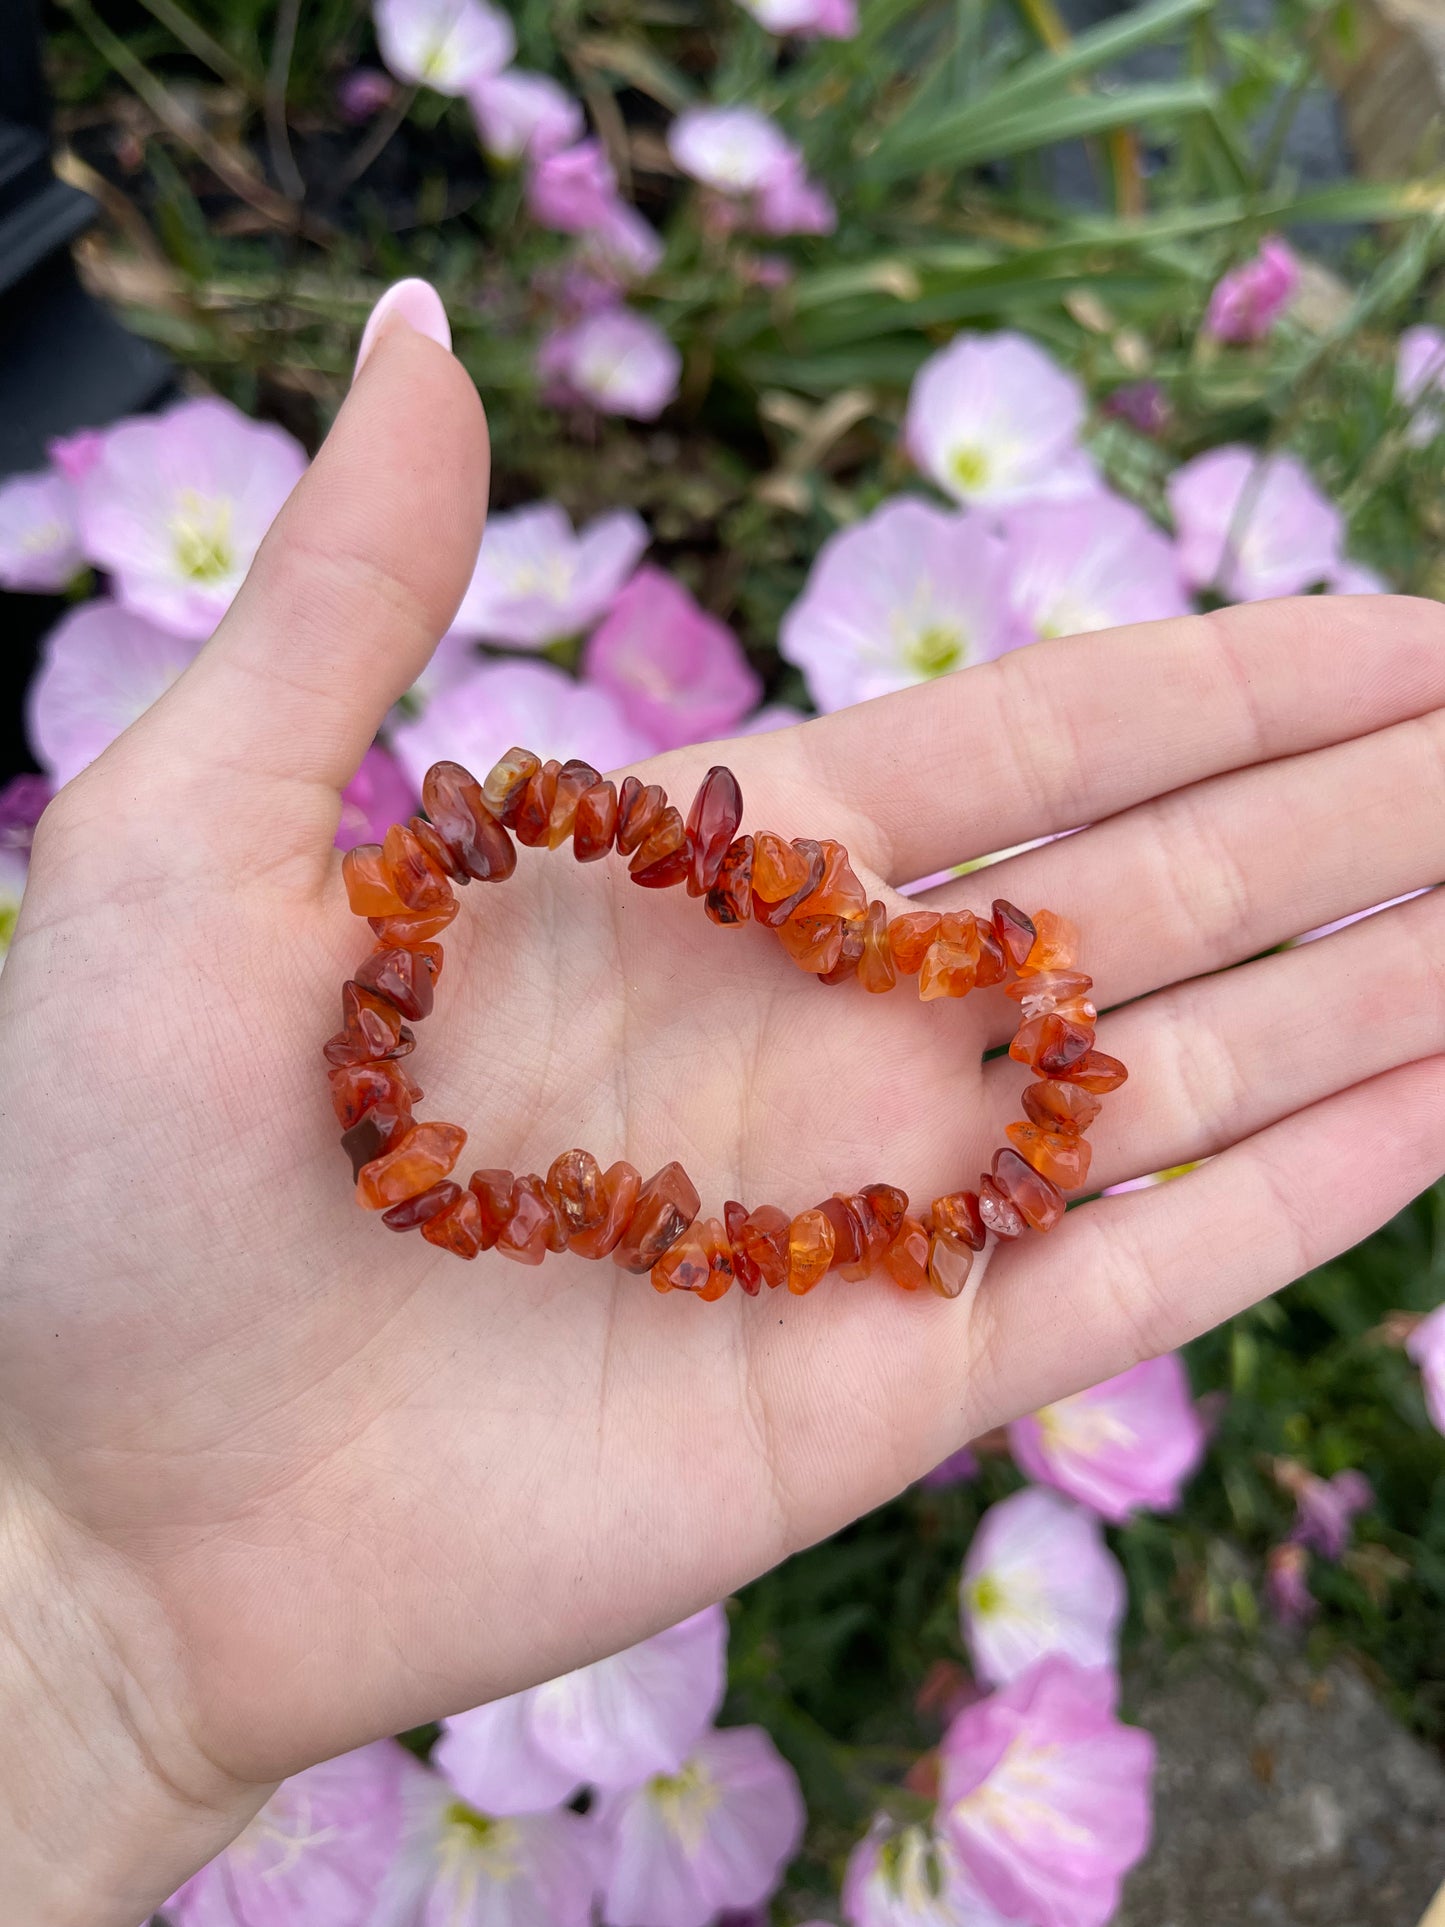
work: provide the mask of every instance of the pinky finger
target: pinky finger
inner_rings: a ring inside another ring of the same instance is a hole
[[[971,1405],[977,1400],[979,1431],[1102,1380],[1193,1338],[1349,1248],[1387,1221],[1441,1175],[1445,1138],[1445,1055],[1406,1064],[1305,1109],[1230,1148],[1196,1170],[1160,1186],[1094,1201],[1071,1213],[1048,1238],[997,1253],[978,1289],[971,1326]]]

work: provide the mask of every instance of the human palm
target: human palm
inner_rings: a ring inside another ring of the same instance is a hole
[[[957,1302],[831,1278],[809,1297],[662,1298],[616,1266],[557,1255],[533,1271],[486,1253],[471,1267],[356,1210],[318,1053],[360,943],[330,850],[339,788],[450,617],[474,557],[487,460],[479,409],[458,364],[401,326],[386,334],[226,623],[192,670],[47,813],[0,1002],[1,1225],[0,1426],[16,1511],[115,1664],[140,1756],[177,1798],[212,1810],[188,1836],[214,1851],[278,1778],[324,1755],[558,1673],[679,1618],[890,1495],[977,1432],[1176,1345],[1365,1234],[1438,1174],[1444,1097],[1441,901],[1430,896],[1326,941],[1215,975],[1322,921],[1434,882],[1441,868],[1445,621],[1432,605],[1348,599],[1275,605],[1022,650],[997,665],[720,752],[742,781],[748,828],[842,839],[872,895],[965,859],[1087,822],[1095,827],[929,893],[938,905],[1051,904],[1078,922],[1104,1016],[1099,1041],[1134,1073],[1097,1124],[1093,1184],[1211,1156],[1187,1181],[1089,1205],[1048,1236],[1002,1248]],[[799,1211],[833,1190],[886,1179],[922,1202],[974,1179],[1018,1109],[1021,1067],[983,1052],[1007,1039],[1009,1004],[986,993],[959,1004],[820,987],[755,928],[717,929],[685,895],[636,890],[622,866],[525,851],[512,880],[467,890],[414,1066],[429,1115],[465,1124],[470,1163],[537,1171],[571,1145],[648,1169],[680,1158],[714,1214],[729,1196]],[[683,805],[712,756],[701,748],[647,768]]]

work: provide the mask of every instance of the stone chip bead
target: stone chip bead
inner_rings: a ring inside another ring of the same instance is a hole
[[[383,863],[405,910],[428,912],[452,900],[453,890],[449,878],[438,866],[407,824],[394,824],[388,829],[383,845]]]
[[[497,1232],[495,1248],[499,1254],[528,1265],[540,1264],[548,1253],[562,1251],[566,1245],[566,1235],[556,1208],[547,1194],[542,1178],[534,1174],[523,1174],[513,1180],[506,1219]]]
[[[987,1230],[999,1238],[1010,1240],[1021,1236],[1026,1227],[1026,1221],[1014,1201],[990,1175],[984,1175],[980,1181],[978,1194],[980,1215]]]
[[[513,873],[517,861],[514,843],[486,800],[482,786],[460,765],[446,760],[431,767],[423,780],[422,803],[433,829],[451,853],[463,877],[481,881],[501,881]]]
[[[928,1283],[939,1296],[950,1299],[959,1297],[968,1281],[974,1258],[974,1251],[969,1245],[936,1228],[930,1240],[928,1255]]]
[[[1026,1019],[1011,1042],[1009,1055],[1045,1078],[1061,1077],[1091,1052],[1095,1034],[1091,1026],[1077,1023],[1056,1013]]]
[[[697,1219],[651,1268],[651,1283],[659,1293],[676,1290],[693,1293],[705,1303],[721,1298],[730,1288],[734,1279],[734,1261],[723,1224],[715,1218]]]
[[[473,1192],[459,1189],[459,1196],[444,1209],[430,1217],[421,1225],[421,1235],[424,1240],[467,1261],[473,1260],[483,1248],[481,1216],[478,1202]]]
[[[754,919],[772,929],[782,926],[804,900],[812,894],[823,878],[824,856],[819,843],[800,838],[790,843],[772,832],[760,832],[755,838],[752,887]]]
[[[1058,1187],[1046,1176],[1031,1165],[1011,1146],[995,1152],[991,1173],[992,1182],[1010,1199],[1028,1225],[1040,1232],[1048,1231],[1065,1213],[1065,1201]]]
[[[920,1220],[910,1215],[904,1215],[893,1242],[882,1256],[882,1267],[894,1283],[901,1289],[912,1292],[929,1285],[930,1233]]]
[[[789,1227],[789,1262],[786,1282],[788,1290],[795,1295],[804,1295],[818,1284],[830,1268],[834,1260],[835,1236],[833,1223],[821,1208],[815,1208],[795,1216]]]
[[[630,1225],[635,1212],[641,1188],[641,1178],[636,1168],[626,1161],[616,1161],[603,1173],[602,1186],[607,1211],[601,1221],[590,1228],[569,1234],[569,1247],[575,1255],[588,1259],[599,1259],[611,1255]]]
[[[646,888],[669,888],[685,880],[691,867],[684,822],[675,806],[667,805],[630,861],[629,872],[632,881]]]
[[[934,1199],[930,1215],[934,1227],[975,1251],[982,1250],[986,1242],[986,1228],[978,1193],[965,1189]]]
[[[715,766],[708,771],[700,785],[686,819],[686,837],[689,860],[687,891],[693,897],[705,896],[717,882],[725,859],[739,828],[743,807],[741,791],[734,773],[722,766]]]
[[[624,856],[635,853],[649,834],[668,805],[666,795],[659,785],[643,785],[637,777],[629,775],[624,780],[619,793],[619,809],[615,848]]]
[[[618,797],[615,785],[609,780],[602,780],[584,792],[578,800],[573,835],[574,856],[578,862],[593,862],[605,856],[614,846],[618,820]]]
[[[1022,1105],[1029,1120],[1047,1131],[1082,1134],[1097,1117],[1102,1107],[1097,1097],[1079,1085],[1061,1081],[1045,1080],[1026,1087],[1022,1094]]]
[[[415,1047],[415,1034],[406,1026],[396,1005],[361,983],[349,980],[342,988],[342,1028],[322,1047],[326,1061],[334,1067],[392,1059],[409,1054]]]
[[[1062,1190],[1082,1189],[1087,1180],[1092,1151],[1087,1140],[1073,1131],[1055,1132],[1043,1129],[1033,1122],[1018,1121],[1007,1126],[1006,1133],[1012,1145],[1030,1166]]]
[[[1082,1057],[1073,1062],[1065,1072],[1052,1073],[1056,1078],[1077,1086],[1089,1094],[1102,1095],[1114,1091],[1128,1079],[1128,1070],[1120,1060],[1096,1049],[1091,1049]]]
[[[1034,920],[1007,900],[998,899],[992,903],[992,928],[1009,964],[1018,969],[1024,966],[1035,944],[1037,931]]]
[[[353,846],[342,858],[342,874],[350,909],[357,916],[382,918],[402,914],[407,907],[397,894],[384,860],[382,846],[375,844]]]
[[[582,798],[601,783],[601,773],[581,759],[572,759],[563,764],[559,772],[555,797],[549,821],[546,844],[549,849],[558,849],[573,836]]]
[[[734,1273],[742,1289],[750,1295],[757,1295],[762,1285],[777,1289],[788,1281],[790,1219],[778,1207],[764,1204],[749,1212],[741,1203],[730,1201],[724,1206],[724,1224],[733,1255]]]
[[[857,978],[864,990],[874,994],[881,994],[893,989],[897,980],[897,966],[889,940],[887,912],[882,902],[875,900],[868,904],[862,928],[860,954],[857,966]]]
[[[750,834],[734,839],[724,856],[716,878],[705,898],[706,915],[718,926],[727,927],[750,921],[752,916],[752,877],[754,858],[754,839]]]
[[[335,1067],[328,1074],[332,1104],[338,1121],[346,1130],[358,1122],[367,1110],[383,1102],[404,1109],[422,1100],[424,1093],[398,1059],[384,1061],[353,1063]]]
[[[674,1160],[663,1166],[641,1187],[631,1221],[612,1254],[614,1262],[624,1269],[636,1273],[648,1272],[693,1223],[701,1207],[698,1192],[682,1166]]]
[[[443,954],[440,945],[424,943],[411,950],[398,946],[379,946],[356,970],[354,981],[392,1004],[403,1018],[413,1022],[422,1020],[430,1014],[434,1005],[434,987],[442,967]]]
[[[963,997],[973,990],[981,948],[976,919],[968,912],[943,914],[938,929],[923,958],[919,974],[919,998],[926,1001],[942,997]]]
[[[365,1209],[382,1210],[405,1201],[451,1174],[467,1138],[462,1127],[442,1122],[421,1122],[409,1128],[392,1148],[363,1167],[357,1178],[357,1199]]]

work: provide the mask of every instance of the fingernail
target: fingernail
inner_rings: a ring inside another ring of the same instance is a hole
[[[450,352],[451,334],[445,309],[437,290],[428,282],[419,278],[409,278],[396,283],[381,296],[369,316],[358,349],[353,378],[359,373],[384,331],[394,326],[405,324]]]

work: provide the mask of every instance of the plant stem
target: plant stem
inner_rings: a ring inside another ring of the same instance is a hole
[[[295,160],[290,141],[287,104],[290,74],[299,18],[300,0],[280,0],[275,35],[266,79],[265,110],[269,149],[274,171],[289,199],[297,203],[305,199],[306,187]]]

